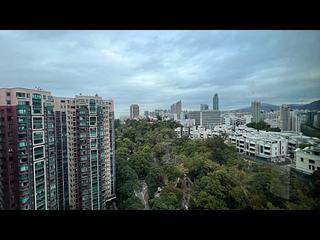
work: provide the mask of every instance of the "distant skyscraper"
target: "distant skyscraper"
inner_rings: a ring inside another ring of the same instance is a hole
[[[286,104],[282,104],[280,110],[280,116],[281,130],[284,131],[290,131],[291,129],[290,112],[290,107],[287,105]]]
[[[138,119],[139,115],[139,105],[136,104],[132,104],[130,107],[130,119]]]
[[[144,111],[144,115],[147,119],[149,116],[149,111]]]
[[[202,111],[207,110],[209,110],[209,106],[206,104],[201,104],[200,107],[201,112]]]
[[[172,105],[171,105],[170,109],[170,113],[175,114],[176,114],[177,118],[180,119],[180,117],[182,110],[182,105],[181,100],[176,103]]]
[[[219,110],[219,102],[218,95],[216,92],[213,98],[213,110]]]
[[[251,106],[251,110],[253,117],[253,121],[251,121],[256,123],[260,121],[261,119],[261,102],[259,101],[252,101]]]

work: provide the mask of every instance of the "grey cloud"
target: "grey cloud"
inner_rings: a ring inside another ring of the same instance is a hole
[[[118,115],[128,115],[130,103],[139,103],[142,110],[161,108],[168,108],[173,102],[181,99],[186,109],[198,108],[200,103],[212,104],[212,96],[216,91],[219,95],[222,109],[248,106],[253,98],[258,98],[265,102],[276,104],[309,101],[316,100],[320,98],[320,55],[320,31],[0,31],[0,87],[11,87],[18,86],[31,87],[38,86],[48,89],[55,95],[65,95],[72,96],[81,92],[85,94],[98,94],[106,98],[114,98]]]

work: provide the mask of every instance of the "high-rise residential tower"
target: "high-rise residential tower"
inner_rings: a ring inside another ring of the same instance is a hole
[[[9,209],[105,209],[107,202],[115,197],[115,167],[114,134],[114,105],[112,100],[105,100],[97,96],[78,96],[74,98],[52,97],[50,92],[37,89],[13,88],[0,89],[0,203],[0,208]]]
[[[130,107],[130,119],[138,119],[139,115],[139,105],[136,104],[132,104]]]
[[[172,105],[171,105],[170,109],[170,113],[175,114],[177,115],[177,119],[180,119],[181,114],[182,110],[182,104],[181,100],[177,102]]]
[[[54,97],[55,128],[57,158],[58,182],[58,193],[59,209],[78,209],[79,204],[78,203],[77,191],[78,185],[77,179],[78,175],[77,168],[77,123],[75,102],[75,98]]]
[[[219,110],[219,100],[218,95],[219,94],[215,93],[213,99],[213,110]]]
[[[251,104],[251,110],[253,117],[252,122],[256,123],[260,121],[261,119],[261,102],[259,101],[252,101]]]
[[[282,104],[280,108],[280,122],[281,130],[284,131],[289,131],[291,130],[290,115],[290,107],[288,105],[284,104]]]
[[[57,174],[57,169],[55,137],[55,118],[53,108],[53,98],[49,92],[38,89],[12,88],[1,88],[0,93],[1,131],[0,142],[0,161],[3,167],[2,176],[2,182],[4,193],[4,209],[58,209]]]
[[[78,167],[79,201],[79,208],[86,210],[97,210],[106,208],[106,202],[111,199],[112,195],[111,178],[111,171],[114,170],[110,160],[110,136],[113,136],[110,131],[110,102],[104,100],[96,95],[97,96],[76,96],[75,101],[76,106],[77,124]]]

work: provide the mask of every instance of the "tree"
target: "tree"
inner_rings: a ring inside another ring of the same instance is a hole
[[[145,181],[148,186],[148,191],[150,199],[152,199],[158,188],[158,187],[162,187],[164,185],[164,181],[163,176],[164,174],[161,168],[159,167],[152,167],[149,172],[145,179]]]
[[[129,160],[129,163],[132,168],[133,169],[134,169],[137,174],[139,179],[144,180],[147,175],[150,171],[151,166],[150,161],[150,159],[148,159],[148,155],[147,155],[143,153],[137,153],[133,155],[132,156]]]
[[[159,197],[157,197],[151,200],[152,209],[155,210],[177,210],[181,209],[181,204],[182,194],[180,190],[175,188],[169,187],[165,187],[161,192]]]

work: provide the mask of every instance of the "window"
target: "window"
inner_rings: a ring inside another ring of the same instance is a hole
[[[90,99],[89,103],[90,109],[90,114],[95,114],[96,112],[96,103],[94,99]]]
[[[90,126],[92,126],[96,125],[96,117],[90,117]]]
[[[95,128],[90,128],[90,137],[96,137],[97,135],[97,129]]]
[[[9,100],[7,100],[7,104],[10,105],[11,103],[11,101]]]
[[[91,160],[96,160],[97,158],[97,150],[91,150]]]
[[[8,92],[7,91],[6,96],[11,96],[10,92]]]
[[[97,139],[91,139],[91,147],[93,148],[97,147]]]
[[[25,115],[27,111],[25,110],[27,109],[18,109],[17,112],[19,115]]]
[[[40,147],[35,147],[34,150],[34,158],[35,160],[40,159],[44,157],[44,146],[38,146]]]
[[[18,126],[18,130],[20,131],[24,131],[27,130],[27,126]]]
[[[34,132],[33,135],[33,144],[40,144],[44,143],[44,133],[42,132]]]
[[[32,95],[32,109],[34,114],[41,114],[42,112],[42,96],[40,94],[34,93]]]
[[[42,129],[43,127],[43,118],[41,117],[33,117],[33,129]]]
[[[19,142],[18,145],[20,147],[26,147],[27,146],[27,142],[25,141],[21,141],[23,142]]]
[[[304,159],[302,158],[300,158],[301,162],[304,162]]]
[[[309,163],[314,164],[315,164],[315,161],[313,160],[309,160]]]
[[[23,98],[27,95],[24,93],[20,92],[16,92],[16,97],[21,97]]]
[[[20,169],[20,171],[27,171],[28,170],[28,166],[21,166]]]

